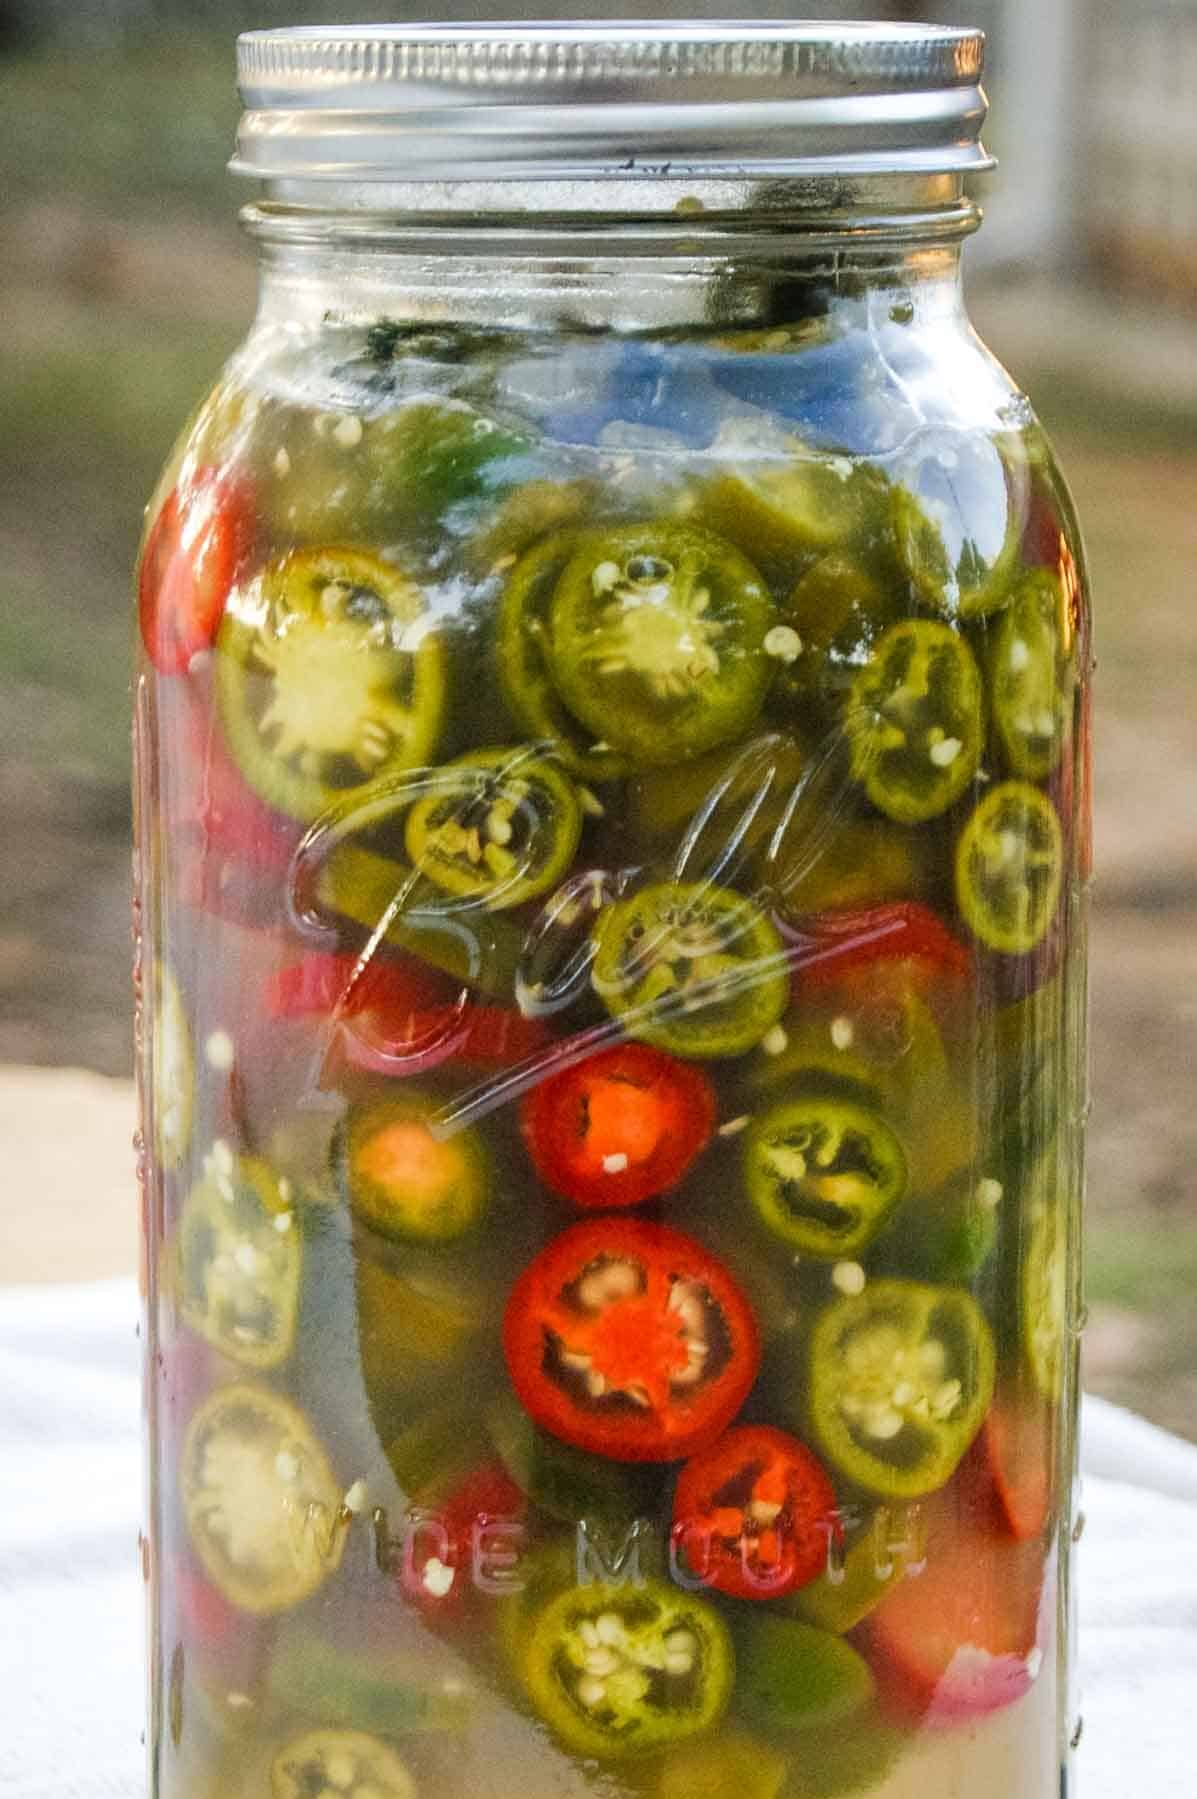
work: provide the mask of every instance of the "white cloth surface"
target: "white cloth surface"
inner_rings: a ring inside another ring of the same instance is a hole
[[[0,1289],[0,1706],[0,1799],[140,1799],[144,1793],[143,1708],[143,1603],[137,1549],[141,1501],[138,1299],[131,1281],[80,1286]],[[1079,1554],[1081,1688],[1085,1726],[1079,1754],[1079,1799],[1194,1799],[1197,1787],[1193,1713],[1197,1705],[1197,1449],[1114,1407],[1092,1397],[1085,1402],[1082,1437],[1087,1523]]]

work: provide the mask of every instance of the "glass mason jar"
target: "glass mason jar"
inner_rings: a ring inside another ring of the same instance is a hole
[[[1089,640],[1082,554],[1067,494],[1030,406],[972,332],[960,293],[959,246],[978,221],[962,181],[981,165],[980,36],[925,28],[719,25],[283,31],[243,39],[241,169],[267,185],[245,219],[262,252],[262,303],[249,337],[187,429],[150,507],[138,581],[139,984],[149,1338],[152,1792],[164,1799],[782,1799],[1054,1799],[1067,1786],[1069,1593],[1085,1048]]]

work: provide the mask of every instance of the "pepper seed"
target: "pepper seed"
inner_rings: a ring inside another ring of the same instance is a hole
[[[793,663],[801,653],[803,646],[799,633],[790,626],[779,625],[772,628],[764,637],[763,648],[767,655],[787,665]]]
[[[349,449],[361,443],[363,435],[363,425],[361,419],[354,415],[346,415],[339,419],[332,432],[335,441],[342,447]]]

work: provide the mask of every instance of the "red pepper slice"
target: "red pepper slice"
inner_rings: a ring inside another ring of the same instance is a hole
[[[800,1440],[769,1426],[744,1426],[733,1429],[683,1467],[677,1486],[674,1509],[673,1544],[697,1577],[707,1584],[737,1598],[772,1600],[806,1585],[826,1569],[830,1539],[840,1534],[834,1489],[822,1465]]]
[[[359,970],[359,957],[347,954],[314,952],[274,972],[262,997],[270,1016],[286,1019],[375,1011],[390,1019],[403,1019],[419,1010],[442,1005],[448,985],[418,961],[375,957]]]
[[[997,1495],[983,1470],[971,1465],[926,1506],[926,1557],[918,1572],[911,1569],[892,1585],[866,1625],[871,1664],[889,1703],[903,1715],[930,1726],[959,1724],[1000,1709],[1022,1697],[1032,1686],[1043,1660],[1039,1638],[1044,1560],[1040,1543],[1014,1541],[1003,1527]]]
[[[871,908],[822,913],[808,922],[808,953],[797,958],[797,979],[801,987],[817,988],[840,980],[846,973],[885,964],[908,963],[923,986],[945,977],[963,982],[971,977],[974,965],[971,951],[950,932],[933,910],[918,901],[904,901]]]
[[[400,1077],[417,1074],[451,1061],[498,1068],[509,1068],[548,1045],[552,1037],[544,1021],[526,1018],[514,1009],[467,1002],[464,997],[459,1003],[428,1007],[393,1016],[368,1003],[338,1032],[338,1047],[346,1062],[367,1073]]]
[[[503,1343],[511,1380],[525,1409],[545,1430],[582,1449],[621,1461],[682,1460],[716,1438],[733,1419],[755,1381],[760,1362],[759,1332],[748,1302],[728,1271],[699,1243],[669,1228],[616,1214],[577,1225],[556,1237],[523,1273],[512,1291],[504,1318]]]
[[[1016,1540],[1027,1541],[1043,1536],[1052,1508],[1055,1445],[1055,1414],[1051,1403],[1035,1392],[1008,1391],[997,1394],[987,1415],[983,1435],[987,1461],[1008,1527]]]
[[[1038,482],[1031,489],[1020,547],[1021,560],[1029,567],[1051,567],[1056,565],[1061,549],[1065,542],[1056,507],[1050,495]]]
[[[497,1458],[490,1458],[472,1469],[446,1496],[413,1513],[401,1580],[406,1594],[424,1609],[441,1617],[460,1611],[471,1590],[477,1533],[496,1521],[519,1522],[527,1511],[527,1500]]]
[[[314,953],[276,972],[267,985],[263,1001],[270,1016],[292,1019],[316,1016],[334,1021],[335,1029],[328,1062],[334,1070],[349,1066],[368,1073],[398,1077],[414,1075],[451,1060],[484,1066],[509,1067],[548,1045],[551,1035],[544,1021],[526,1018],[514,1009],[468,1002],[464,992],[454,996],[453,983],[412,958],[374,957],[362,968],[354,955]]]
[[[521,1122],[524,1138],[541,1179],[555,1192],[585,1208],[611,1208],[635,1205],[674,1187],[710,1139],[716,1116],[715,1094],[709,1080],[699,1070],[645,1044],[622,1042],[552,1076],[531,1091],[524,1103]]]
[[[254,525],[250,488],[244,479],[205,466],[183,480],[166,498],[147,536],[139,568],[139,614],[143,643],[157,671],[167,675],[185,673],[193,657],[213,644],[233,582],[252,545]]]
[[[912,998],[930,1010],[945,1045],[965,1052],[974,1039],[976,1012],[976,965],[972,951],[958,940],[932,909],[916,900],[871,908],[824,913],[808,921],[808,933],[796,961],[794,986],[797,1003],[834,1004],[851,1014],[860,1012],[863,1037],[880,1043],[892,1033],[896,1052],[908,1027],[907,1012]]]

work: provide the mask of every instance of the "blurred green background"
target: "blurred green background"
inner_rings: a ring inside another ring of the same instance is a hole
[[[1197,63],[1197,5],[1104,5],[1095,0],[965,0],[939,16],[988,25],[993,35],[991,142],[1004,164],[985,192],[992,223],[970,252],[974,312],[983,334],[1029,390],[1057,441],[1086,525],[1098,607],[1097,883],[1094,908],[1094,1115],[1091,1162],[1089,1385],[1197,1438],[1197,1106],[1197,644],[1191,595],[1197,533],[1197,149],[1167,134],[1169,108],[1179,103],[1175,33]],[[3,155],[0,284],[6,350],[0,362],[0,795],[6,852],[0,859],[0,1064],[83,1067],[125,1077],[131,1067],[128,924],[128,590],[143,505],[175,434],[248,324],[254,300],[253,255],[236,230],[240,192],[223,173],[237,114],[231,38],[237,28],[306,19],[387,17],[387,9],[31,1],[0,6]],[[11,1145],[10,1224],[33,1190],[39,1154],[35,1141]],[[803,6],[804,15],[912,16],[904,6]],[[35,1246],[19,1265],[40,1273]]]

